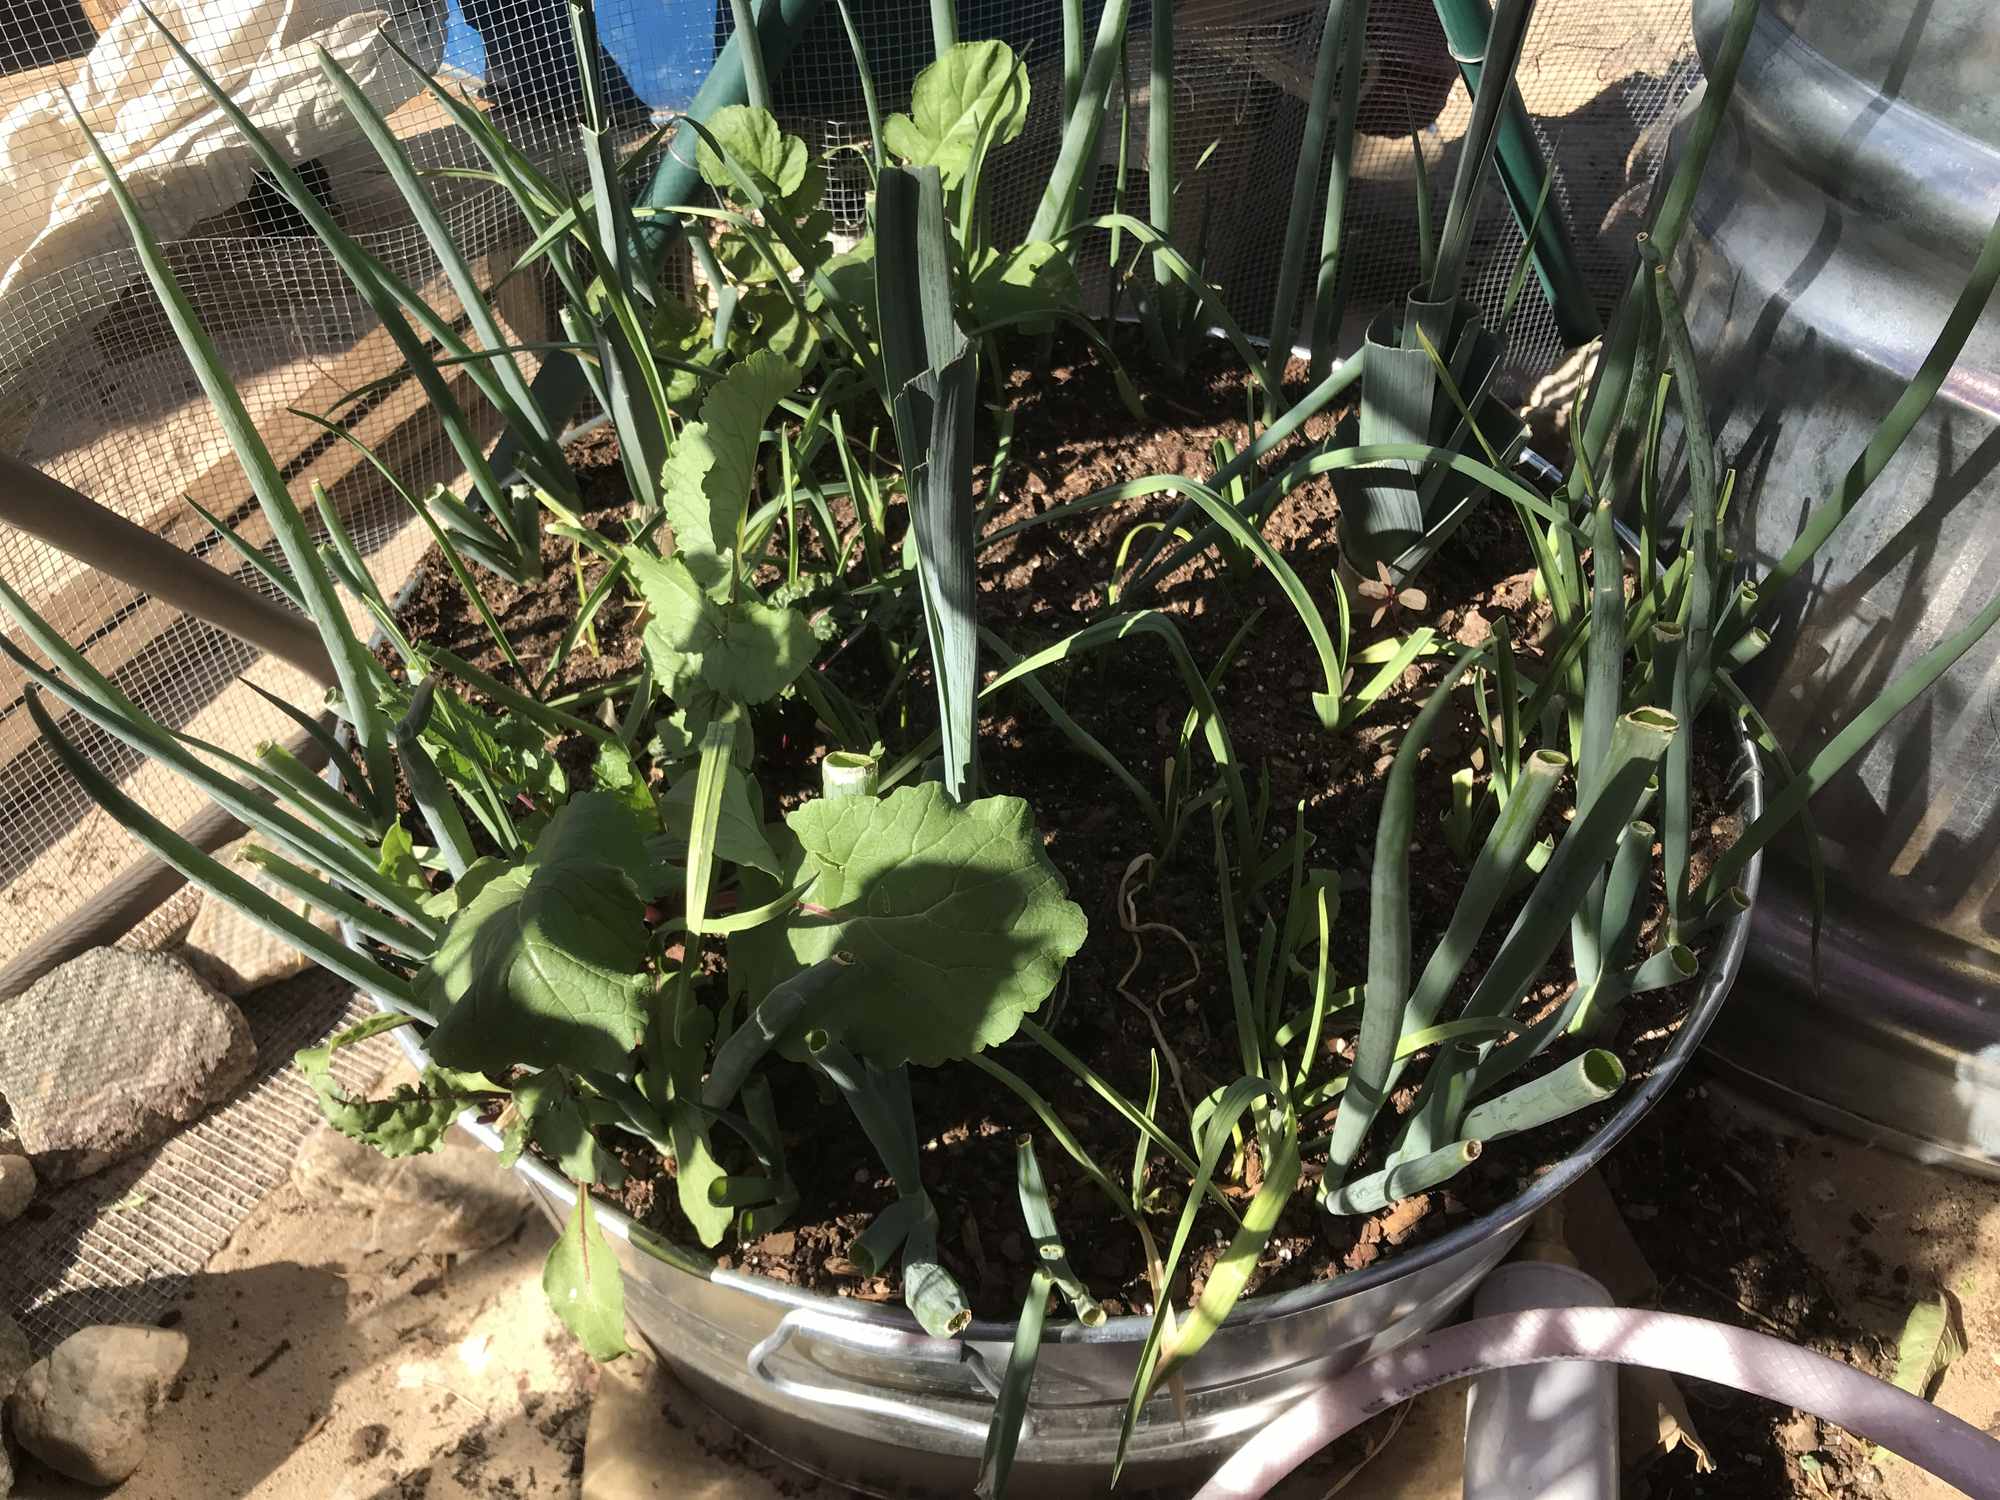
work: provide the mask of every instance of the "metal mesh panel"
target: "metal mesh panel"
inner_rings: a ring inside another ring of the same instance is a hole
[[[8,1254],[0,1259],[0,1309],[13,1312],[39,1354],[81,1327],[104,1322],[154,1323],[179,1298],[189,1279],[223,1244],[244,1216],[286,1176],[300,1141],[319,1121],[316,1102],[290,1064],[292,1052],[374,1012],[340,981],[317,971],[264,992],[247,1012],[259,1052],[255,1072],[230,1101],[163,1145],[80,1182],[40,1194],[26,1216],[7,1227]],[[365,1090],[398,1056],[393,1037],[380,1036],[336,1052],[332,1072],[349,1089]]]
[[[10,451],[269,595],[274,590],[207,531],[183,495],[260,537],[262,519],[109,203],[90,196],[98,179],[60,101],[69,86],[162,235],[172,263],[301,504],[323,482],[385,585],[393,589],[421,553],[422,535],[388,485],[344,446],[286,410],[329,411],[343,395],[396,369],[393,344],[295,210],[262,178],[135,5],[124,7],[67,56],[50,35],[2,54],[18,66],[0,81],[0,159],[9,169],[10,200],[0,207],[0,439]],[[476,166],[474,154],[409,68],[374,37],[382,11],[345,0],[312,5],[166,8],[164,18],[259,123],[292,148],[302,177],[350,233],[449,317],[460,311],[434,259],[367,145],[335,120],[310,44],[324,41],[368,91],[420,168]],[[294,703],[313,697],[301,675],[10,528],[0,527],[0,573],[130,695],[161,720],[242,753],[292,726],[235,679],[243,675]],[[81,907],[139,853],[136,844],[92,808],[33,737],[14,670],[0,667],[0,962]],[[390,8],[389,29],[402,45],[500,120],[529,154],[560,168],[574,138],[574,72],[531,64],[570,46],[561,5],[474,6],[513,82],[481,79],[485,48],[458,6],[422,0]],[[348,410],[348,428],[383,454],[412,489],[459,481],[460,465],[412,383]],[[490,284],[527,240],[500,190],[432,179],[459,247]],[[72,719],[79,743],[149,810],[176,825],[200,810],[189,787]],[[552,336],[543,284],[521,277],[499,299],[502,326],[524,342]],[[117,135],[119,118],[151,113],[178,123],[154,144]],[[490,437],[497,428],[460,375],[452,384]]]

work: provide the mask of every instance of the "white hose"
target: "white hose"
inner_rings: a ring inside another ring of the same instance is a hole
[[[1584,1360],[1644,1366],[1724,1385],[1817,1415],[1903,1456],[1977,1500],[2000,1500],[2000,1443],[1932,1404],[1858,1370],[1767,1335],[1681,1315],[1614,1308],[1542,1309],[1468,1321],[1376,1357],[1326,1384],[1265,1427],[1217,1471],[1195,1500],[1256,1500],[1321,1448],[1364,1421],[1433,1387],[1494,1369],[1561,1360]]]

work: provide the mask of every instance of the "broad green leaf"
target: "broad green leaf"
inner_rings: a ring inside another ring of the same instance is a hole
[[[769,353],[799,365],[810,364],[819,335],[818,325],[803,315],[792,294],[778,289],[747,291],[742,295],[731,348]]]
[[[975,324],[981,326],[1074,309],[1080,303],[1081,293],[1070,258],[1057,246],[1044,240],[1020,245],[1004,255],[990,249],[983,250],[975,259],[968,290]]]
[[[647,1027],[646,1048],[647,1064],[665,1079],[665,1089],[652,1091],[661,1099],[674,1151],[677,1203],[705,1246],[718,1246],[734,1221],[735,1209],[709,1201],[709,1184],[727,1175],[715,1158],[708,1143],[707,1116],[692,1106],[699,1099],[714,1028],[714,1017],[686,987],[678,987],[674,1005],[657,1004]]]
[[[624,1301],[621,1270],[597,1220],[595,1206],[585,1185],[577,1185],[575,1203],[561,1236],[548,1254],[543,1276],[543,1288],[554,1311],[592,1358],[609,1361],[630,1352],[624,1340]]]
[[[621,872],[606,866],[564,863],[548,867],[515,866],[491,878],[454,916],[416,983],[442,1017],[429,1042],[432,1055],[449,1067],[499,1069],[519,1065],[616,1071],[624,1067],[644,1028],[650,982],[644,970],[649,944],[641,904]]]
[[[511,863],[494,856],[485,856],[476,861],[452,885],[427,897],[422,904],[424,911],[429,915],[448,920],[472,901],[488,882],[507,872],[512,867]]]
[[[649,809],[641,811],[635,804],[614,793],[593,791],[574,797],[557,810],[526,860],[540,871],[570,865],[606,867],[635,879],[650,859],[645,841],[658,829],[657,815]]]
[[[1966,1352],[1966,1343],[1950,1303],[1942,1293],[1912,1308],[1899,1342],[1896,1369],[1891,1383],[1911,1393],[1929,1400],[1946,1369]]]
[[[363,1022],[317,1047],[298,1050],[293,1059],[316,1094],[324,1117],[339,1131],[392,1157],[426,1153],[438,1147],[458,1114],[503,1092],[479,1074],[459,1074],[433,1065],[425,1070],[418,1083],[401,1085],[385,1100],[354,1099],[331,1074],[331,1060],[337,1050],[409,1023],[410,1016],[389,1011]]]
[[[704,687],[697,685],[693,691],[683,695],[673,711],[655,720],[655,732],[647,744],[647,753],[655,763],[666,764],[691,758],[697,754],[708,723],[725,709],[722,700]],[[755,758],[755,744],[751,726],[747,720],[738,718],[732,756],[735,765],[747,769]]]
[[[726,770],[714,849],[720,858],[733,864],[762,870],[782,879],[786,872],[765,834],[760,795],[753,781],[732,762]],[[692,821],[696,777],[691,773],[680,776],[659,803],[667,832],[657,851],[673,861],[685,860]]]
[[[778,401],[795,391],[803,373],[770,349],[761,349],[734,365],[710,392],[701,407],[701,420],[685,425],[669,452],[661,474],[661,494],[676,553],[705,588],[718,597],[728,586],[737,534],[748,506],[763,429]]]
[[[823,268],[834,256],[830,238],[836,223],[833,213],[816,205],[824,184],[815,173],[786,206],[795,209],[794,241],[803,252],[803,262],[793,249],[772,235],[739,231],[723,235],[716,248],[716,258],[731,283],[741,289],[799,280],[798,272]]]
[[[811,663],[815,641],[802,615],[749,602],[723,605],[711,601],[678,555],[663,560],[639,547],[625,549],[631,573],[652,613],[641,642],[662,691],[680,701],[702,686],[723,699],[748,705],[768,701],[793,681]]]
[[[659,814],[650,785],[627,747],[615,741],[608,741],[599,745],[592,767],[593,779],[599,791],[616,798],[649,830],[659,827]]]
[[[833,256],[822,268],[826,282],[832,287],[834,294],[846,303],[850,311],[871,319],[876,306],[874,244],[872,234],[864,236],[849,250]],[[817,311],[824,297],[817,283],[804,288],[807,305]]]
[[[710,134],[735,163],[757,179],[760,187],[781,198],[788,198],[805,184],[811,156],[804,141],[783,131],[775,117],[766,110],[747,105],[731,105],[716,111],[705,121]],[[705,183],[733,197],[738,189],[722,157],[705,139],[697,145],[697,168]]]
[[[794,919],[749,935],[783,945],[794,969],[845,951],[855,960],[816,1013],[814,1022],[885,1068],[909,1061],[929,1066],[970,1055],[1013,1036],[1023,1016],[1041,1004],[1084,939],[1087,922],[1044,851],[1025,801],[1000,796],[955,806],[935,783],[897,789],[884,798],[815,799],[786,819],[804,851],[801,878],[813,879],[804,901],[835,913],[833,920]]]
[[[561,1070],[551,1069],[520,1080],[512,1091],[518,1116],[502,1154],[502,1165],[511,1165],[530,1140],[571,1181],[610,1185],[621,1183],[625,1174],[616,1159],[599,1144],[591,1129],[590,1116],[572,1081]]]
[[[970,169],[975,151],[987,150],[1016,138],[1025,122],[1030,98],[1027,70],[1004,43],[991,40],[956,44],[920,73],[913,88],[910,114],[892,114],[884,124],[884,145],[908,166],[936,165],[947,186],[956,185]]]
[[[399,817],[384,835],[378,850],[378,870],[396,883],[424,898],[431,894],[424,870],[416,857],[414,839]]]

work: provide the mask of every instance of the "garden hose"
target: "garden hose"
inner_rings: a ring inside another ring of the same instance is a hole
[[[1256,1500],[1324,1446],[1371,1418],[1441,1384],[1493,1370],[1555,1361],[1582,1360],[1642,1366],[1724,1385],[1811,1413],[1890,1449],[1977,1500],[2000,1500],[2000,1442],[1915,1395],[1844,1364],[1768,1335],[1683,1315],[1616,1308],[1572,1307],[1507,1314],[1468,1321],[1377,1356],[1320,1387],[1245,1443],[1198,1492],[1195,1500]]]

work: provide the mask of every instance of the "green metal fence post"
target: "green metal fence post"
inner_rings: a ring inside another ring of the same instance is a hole
[[[1590,292],[1575,258],[1563,215],[1552,194],[1537,225],[1535,215],[1544,176],[1550,169],[1541,152],[1531,120],[1517,88],[1511,88],[1500,124],[1495,156],[1497,169],[1515,218],[1525,236],[1534,227],[1533,265],[1554,313],[1559,335],[1567,347],[1579,346],[1603,331]],[[1493,18],[1488,0],[1434,0],[1435,10],[1444,29],[1449,48],[1469,91],[1475,94]]]

